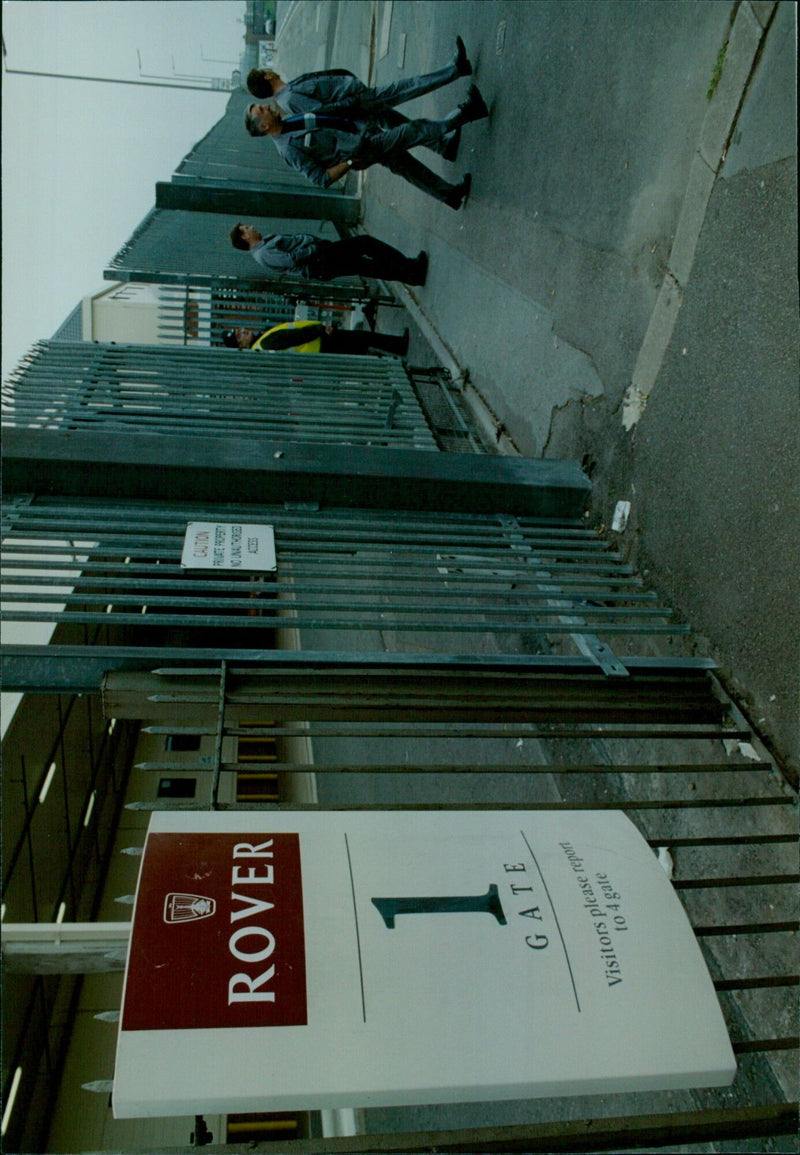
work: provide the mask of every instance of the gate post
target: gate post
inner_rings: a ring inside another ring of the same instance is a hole
[[[187,437],[141,433],[73,432],[6,429],[2,453],[5,492],[90,497],[117,497],[245,503],[311,502],[326,506],[487,513],[512,512],[536,517],[572,519],[582,516],[592,486],[577,462],[263,440],[257,437]]]

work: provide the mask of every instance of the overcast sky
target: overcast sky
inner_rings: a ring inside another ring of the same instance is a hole
[[[2,376],[3,382],[35,340],[52,335],[82,297],[106,286],[101,272],[154,203],[156,181],[169,179],[177,164],[222,116],[228,98],[223,94],[14,75],[9,68],[139,80],[139,50],[142,73],[163,74],[174,84],[173,72],[201,76],[230,77],[243,49],[244,0],[3,0],[2,187]],[[4,623],[4,642],[46,642],[50,629],[34,637],[26,625],[17,637],[17,623]],[[3,694],[0,704],[0,731],[5,730],[19,696]]]
[[[171,82],[178,82],[172,73],[230,77],[243,49],[244,0],[3,0],[4,72],[2,90],[3,291],[2,304],[3,337],[2,374],[3,381],[34,341],[52,334],[82,297],[103,287],[102,270],[154,203],[156,180],[167,180],[185,154],[223,115],[227,97],[223,94],[12,75],[6,69],[34,70],[139,80],[139,50],[142,74],[162,74]]]

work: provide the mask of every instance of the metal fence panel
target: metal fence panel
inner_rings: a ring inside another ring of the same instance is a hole
[[[414,638],[424,634],[427,646],[446,653],[469,648],[476,638],[494,637],[496,645],[543,653],[550,647],[582,655],[609,674],[626,675],[624,665],[615,659],[610,639],[640,647],[644,637],[686,635],[688,628],[644,586],[607,542],[579,523],[480,515],[242,506],[167,507],[145,502],[74,501],[40,497],[27,505],[10,503],[6,511],[4,616],[9,620],[146,628],[152,626],[225,630],[231,644],[259,631],[289,625],[302,632],[304,649],[326,649],[339,631],[368,631],[373,651],[384,649],[380,635],[391,634],[394,647],[405,652],[419,648]],[[185,527],[190,521],[261,522],[274,526],[278,567],[275,581],[237,571],[191,572],[180,568]]]
[[[273,353],[261,354],[221,348],[114,345],[41,341],[34,347],[3,389],[3,424],[28,429],[139,431],[150,433],[225,436],[247,430],[252,437],[289,439],[296,441],[435,450],[437,446],[401,362],[395,358],[322,354]]]

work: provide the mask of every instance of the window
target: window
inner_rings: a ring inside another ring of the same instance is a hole
[[[200,749],[201,737],[199,734],[173,734],[166,737],[166,750],[171,751],[196,751]]]
[[[177,799],[194,798],[196,791],[196,778],[162,778],[159,782],[157,797],[162,798],[170,798]]]

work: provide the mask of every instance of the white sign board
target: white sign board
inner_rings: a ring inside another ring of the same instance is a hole
[[[116,1117],[452,1102],[727,1085],[737,1070],[718,1000],[685,912],[652,851],[622,812],[479,812],[166,813],[153,815],[141,867],[120,1026],[113,1099]]]
[[[275,571],[277,567],[273,526],[254,524],[192,522],[187,525],[181,561],[182,567],[189,569],[231,571]]]

